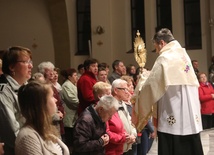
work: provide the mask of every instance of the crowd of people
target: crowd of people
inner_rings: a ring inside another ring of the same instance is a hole
[[[44,155],[48,154],[69,155],[145,155],[149,152],[154,139],[158,134],[158,155],[202,155],[203,151],[200,139],[200,131],[202,131],[202,123],[204,129],[210,128],[214,126],[214,90],[205,73],[199,73],[197,61],[192,61],[192,66],[190,65],[191,61],[187,53],[174,38],[170,30],[166,29],[162,29],[153,36],[153,41],[156,51],[159,55],[151,71],[136,66],[132,64],[125,65],[122,60],[115,60],[112,64],[112,73],[109,72],[110,68],[108,63],[99,61],[93,58],[86,59],[82,64],[78,65],[77,69],[73,68],[59,69],[51,62],[41,62],[37,67],[37,72],[32,74],[33,63],[30,49],[19,46],[12,47],[5,51],[2,60],[2,73],[0,77],[0,154],[11,155]],[[141,75],[144,71],[147,76],[145,82],[142,83]],[[63,80],[62,84],[58,82],[59,75]],[[178,66],[185,65],[184,67],[178,68]],[[212,67],[210,71],[214,75]]]

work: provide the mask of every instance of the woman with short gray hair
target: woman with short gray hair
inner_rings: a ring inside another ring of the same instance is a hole
[[[113,97],[108,95],[103,95],[100,99],[97,104],[98,105],[91,105],[85,109],[76,122],[74,129],[73,138],[74,149],[73,151],[74,155],[78,154],[85,155],[93,154],[94,155],[104,155],[105,151],[104,146],[106,146],[109,142],[109,137],[107,133],[106,135],[106,123],[117,111],[119,105],[118,104],[117,100]]]

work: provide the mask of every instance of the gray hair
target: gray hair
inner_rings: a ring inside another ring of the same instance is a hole
[[[115,88],[119,87],[123,84],[127,84],[127,81],[126,81],[122,79],[117,79],[113,81],[112,84],[112,92],[113,92]]]
[[[167,43],[171,42],[171,41],[175,40],[175,39],[170,30],[166,28],[163,28],[157,32],[154,36],[152,40],[158,44],[159,44],[161,40],[162,40]]]
[[[37,69],[39,70],[37,71],[43,74],[45,73],[45,69],[53,69],[56,67],[52,64],[54,63],[52,63],[48,61],[47,62],[43,62],[39,64]]]
[[[119,106],[118,100],[116,99],[112,96],[108,95],[105,95],[101,97],[96,106],[97,108],[102,107],[103,107],[103,109],[107,111],[112,108],[115,108],[113,109],[118,110]]]

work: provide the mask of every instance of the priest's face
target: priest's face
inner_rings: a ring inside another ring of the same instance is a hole
[[[155,50],[156,48],[156,53],[158,53],[159,54],[161,50],[166,44],[162,39],[159,43],[155,42],[154,41]]]

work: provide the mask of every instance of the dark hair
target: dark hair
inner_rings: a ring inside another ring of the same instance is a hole
[[[136,72],[133,76],[133,80],[135,84],[137,83],[137,79],[138,80],[140,75],[142,71],[142,67],[137,67],[136,70]],[[135,86],[136,86],[137,85],[135,85]]]
[[[109,65],[107,63],[103,62],[104,63],[99,63],[98,66],[98,68],[102,67],[105,68],[109,68]]]
[[[92,64],[98,63],[98,60],[91,58],[87,59],[84,61],[84,66],[85,70],[88,70],[91,64]]]
[[[54,69],[55,72],[56,70],[57,74],[60,74],[60,69],[56,67]]]
[[[18,92],[18,100],[19,102],[22,115],[26,118],[26,125],[29,125],[35,129],[45,141],[47,139],[53,139],[49,137],[49,133],[53,134],[56,132],[51,124],[52,122],[51,116],[48,115],[47,102],[47,97],[50,92],[52,89],[50,84],[42,84],[36,81],[31,81],[33,82],[30,82],[26,85],[21,86]]]
[[[66,70],[61,70],[60,74],[66,79],[68,79],[68,77],[73,75],[73,74],[77,72],[74,68],[70,68]]]
[[[84,68],[84,65],[83,64],[79,64],[77,68],[78,70],[78,71],[83,68]]]
[[[141,73],[143,68],[141,67],[137,67],[136,70],[136,74],[139,75]]]
[[[196,60],[191,60],[192,65],[194,62],[199,62]]]
[[[122,62],[121,60],[115,60],[112,64],[112,69],[115,70],[116,69],[116,65],[117,67],[121,61]]]
[[[10,66],[16,64],[21,54],[22,55],[26,55],[30,57],[31,60],[32,58],[32,54],[30,50],[30,49],[24,47],[18,46],[14,46],[9,48],[4,52],[2,60],[3,64],[2,65],[2,69],[3,73],[10,75],[11,75]]]
[[[98,72],[102,71],[106,71],[106,68],[102,67],[98,67]]]
[[[133,76],[133,74],[131,72],[131,68],[134,66],[135,68],[135,65],[131,64],[130,63],[127,67],[126,65],[126,70],[127,74]]]
[[[212,56],[211,61],[213,64],[214,62],[214,56]]]
[[[154,36],[152,40],[158,44],[159,44],[161,40],[162,40],[167,43],[171,42],[171,41],[175,40],[170,30],[166,28],[163,28],[157,32]]]
[[[197,75],[198,80],[200,80],[200,76],[203,74],[206,75],[207,78],[207,74],[203,72],[199,72]]]

